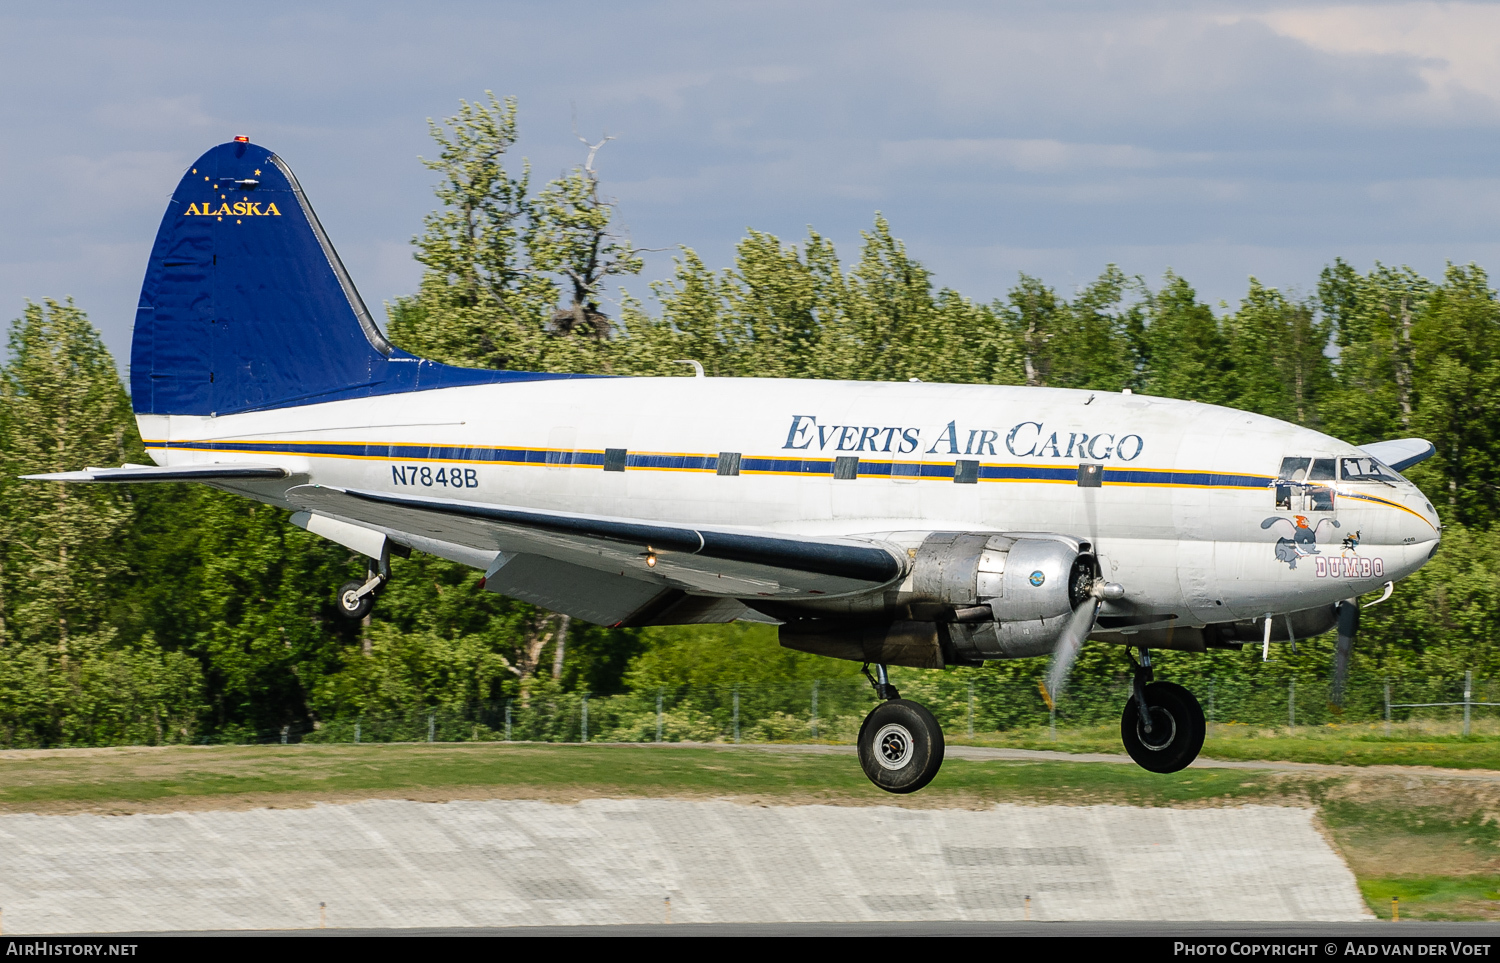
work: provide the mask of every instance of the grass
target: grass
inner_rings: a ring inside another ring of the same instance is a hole
[[[1387,737],[1381,724],[1273,727],[1220,723],[1205,742],[1201,755],[1214,759],[1242,761],[1263,760],[1358,766],[1391,765],[1408,766],[1419,765],[1443,768],[1500,770],[1500,733],[1475,728],[1472,735],[1464,737],[1455,723],[1395,727]],[[1118,754],[1122,751],[1118,729],[1112,726],[1058,731],[1054,740],[1046,729],[1017,730],[968,739],[954,739],[955,743],[1069,752]]]
[[[811,753],[760,748],[666,747],[471,743],[443,745],[404,744],[130,748],[0,753],[0,811],[120,811],[258,803],[271,796],[288,801],[408,794],[427,798],[456,793],[574,799],[589,795],[763,797],[848,804],[979,805],[1018,799],[1069,803],[1083,798],[1134,805],[1182,805],[1214,800],[1249,801],[1272,793],[1273,775],[1201,770],[1161,777],[1131,767],[1073,763],[991,764],[949,760],[931,787],[913,797],[892,797],[869,785],[851,752]]]
[[[1391,895],[1399,896],[1403,919],[1500,919],[1500,782],[1453,780],[1412,770],[1327,773],[1194,769],[1162,777],[1131,766],[1076,762],[948,760],[930,787],[910,797],[889,796],[867,783],[850,748],[831,747],[816,751],[787,747],[577,745],[466,743],[134,748],[0,752],[0,812],[137,812],[303,805],[368,798],[403,798],[435,801],[464,798],[527,798],[569,802],[591,797],[732,798],[749,803],[984,808],[998,803],[1223,806],[1250,804],[1317,806],[1323,830],[1351,867],[1373,912],[1389,917]],[[1118,751],[1099,734],[1075,733],[1060,746]],[[1284,741],[1257,737],[1225,740],[1247,746]],[[1344,740],[1318,737],[1303,740],[1337,750]]]
[[[1386,878],[1358,879],[1358,885],[1367,903],[1378,918],[1390,920],[1396,907],[1391,898],[1398,898],[1400,919],[1500,919],[1500,876],[1479,875],[1475,876],[1405,876]]]

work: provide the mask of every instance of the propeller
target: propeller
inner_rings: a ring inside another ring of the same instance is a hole
[[[1105,599],[1118,599],[1124,596],[1123,586],[1106,581],[1085,570],[1079,573],[1079,581],[1088,580],[1081,593],[1083,597],[1075,607],[1057,640],[1046,680],[1041,686],[1041,694],[1049,709],[1053,708],[1076,661],[1084,641],[1092,630],[1100,607]]]
[[[1337,603],[1335,608],[1337,623],[1337,639],[1335,657],[1331,680],[1330,703],[1342,707],[1348,674],[1350,657],[1360,621],[1360,607],[1355,599],[1348,599]]]
[[[1352,650],[1360,622],[1360,609],[1372,607],[1390,599],[1394,590],[1394,582],[1388,580],[1380,597],[1360,607],[1356,598],[1346,599],[1336,604],[1335,609],[1337,629],[1337,640],[1334,664],[1331,677],[1330,704],[1342,706]]]

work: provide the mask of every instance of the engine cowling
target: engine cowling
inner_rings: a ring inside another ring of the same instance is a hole
[[[899,590],[897,604],[946,603],[958,610],[989,605],[996,620],[1011,621],[1046,619],[1069,613],[1086,592],[1087,583],[1077,587],[1080,574],[1091,580],[1095,567],[1089,544],[1061,536],[969,533],[934,533],[925,539],[915,553],[911,577]]]
[[[789,648],[853,660],[931,668],[1049,652],[1075,606],[1086,596],[1098,570],[1090,544],[1069,537],[1049,534],[940,532],[927,534],[910,554],[912,562],[909,578],[880,598],[844,602],[844,612],[794,613],[772,613],[788,621],[780,629],[780,643]]]

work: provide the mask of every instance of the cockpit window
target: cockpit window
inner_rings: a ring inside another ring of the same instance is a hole
[[[1390,469],[1372,457],[1345,457],[1340,460],[1340,474],[1344,481],[1370,481],[1392,483],[1398,481],[1398,476]]]
[[[1275,503],[1277,508],[1298,512],[1318,512],[1335,510],[1334,491],[1330,484],[1335,480],[1336,458],[1285,457],[1282,462],[1275,488]]]

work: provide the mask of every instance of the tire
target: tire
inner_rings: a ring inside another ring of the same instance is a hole
[[[339,589],[336,596],[336,608],[340,615],[352,621],[362,620],[371,610],[374,603],[374,593],[367,594],[361,598],[355,598],[356,594],[364,583],[357,581],[350,581],[343,584]]]
[[[1121,721],[1122,740],[1127,752],[1136,763],[1148,771],[1165,774],[1179,771],[1187,766],[1199,755],[1206,733],[1205,717],[1199,702],[1186,688],[1169,682],[1155,682],[1146,686],[1144,692],[1153,723],[1153,732],[1148,735],[1142,731],[1136,696],[1127,701]]]
[[[940,725],[928,710],[914,702],[898,699],[881,703],[866,718],[859,733],[858,746],[861,765],[868,778],[878,787],[888,792],[902,794],[915,792],[923,788],[935,777],[943,761],[945,745]]]

